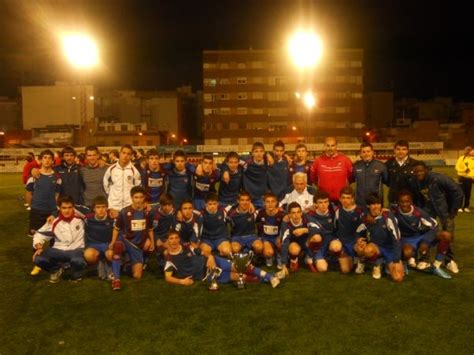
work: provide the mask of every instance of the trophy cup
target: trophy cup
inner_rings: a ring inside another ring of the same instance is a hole
[[[205,280],[209,281],[208,291],[214,292],[219,290],[219,285],[217,281],[218,277],[221,275],[222,269],[215,267],[217,268],[209,268],[205,277],[203,281]]]
[[[233,264],[238,274],[238,281],[237,279],[236,285],[237,289],[241,290],[246,288],[243,276],[251,262],[253,256],[253,252],[249,251],[248,253],[237,253],[232,255],[232,258]]]

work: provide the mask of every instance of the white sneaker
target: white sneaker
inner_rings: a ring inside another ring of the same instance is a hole
[[[270,281],[272,288],[276,288],[280,283],[280,280],[276,277],[272,277]]]
[[[464,212],[467,212],[468,213],[472,211],[468,208],[464,208]]]
[[[417,267],[416,262],[414,257],[410,257],[412,258],[409,258],[407,262],[408,266],[412,267],[410,268],[415,268]]]
[[[446,266],[446,268],[450,271],[455,274],[459,273],[459,269],[457,263],[453,260],[451,260]]]
[[[465,211],[461,208],[459,208],[458,211],[458,213],[461,213]]]
[[[59,270],[51,274],[50,277],[49,282],[52,283],[58,283],[63,272],[63,268],[60,268]]]
[[[279,279],[280,280],[284,279],[286,277],[287,273],[285,270],[281,270],[275,273],[275,277]]]
[[[358,262],[356,266],[355,273],[358,274],[363,274],[365,270],[365,264],[360,262]]]
[[[421,261],[417,264],[416,268],[419,270],[425,270],[430,268],[431,266],[431,264],[429,262]]]
[[[381,277],[381,266],[379,265],[380,266],[375,266],[373,267],[372,276],[375,279],[380,279]]]

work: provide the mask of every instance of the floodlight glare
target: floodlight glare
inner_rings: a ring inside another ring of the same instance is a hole
[[[322,55],[323,47],[320,37],[313,32],[307,31],[298,31],[289,39],[288,51],[293,62],[299,69],[310,69],[316,66],[320,60]]]
[[[75,67],[79,69],[86,69],[91,68],[97,65],[99,61],[99,52],[96,44],[93,39],[87,36],[79,34],[65,35],[62,40],[63,48],[64,53],[69,62]]]
[[[309,90],[304,93],[303,100],[304,104],[308,110],[311,110],[316,104],[316,99],[313,93]]]

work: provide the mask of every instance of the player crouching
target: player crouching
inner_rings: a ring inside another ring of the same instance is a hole
[[[181,244],[179,233],[173,230],[168,233],[167,241],[168,247],[168,252],[164,269],[166,282],[172,284],[188,286],[192,285],[195,280],[201,280],[205,279],[209,269],[219,269],[219,275],[217,279],[217,283],[227,283],[238,280],[239,276],[231,260],[218,256],[209,255],[205,257],[198,248],[194,248],[190,245],[185,246]],[[249,266],[245,277],[256,277],[261,281],[270,283],[273,288],[277,287],[281,280],[275,275],[250,265]],[[284,273],[280,273],[280,278],[284,277]]]
[[[400,233],[396,220],[392,213],[387,211],[382,211],[382,198],[376,194],[370,194],[367,199],[368,209],[368,214],[364,219],[364,223],[358,227],[357,232],[360,236],[365,236],[366,241],[359,241],[356,246],[362,249],[364,257],[368,260],[375,262],[372,275],[376,279],[381,279],[381,266],[384,261],[388,266],[389,273],[392,279],[397,282],[402,282],[405,274],[401,258]]]
[[[132,266],[132,277],[139,280],[143,275],[144,251],[152,252],[154,249],[154,240],[151,215],[144,209],[145,195],[145,190],[139,186],[131,188],[132,205],[121,210],[115,223],[112,236],[112,240],[109,247],[113,252],[112,268],[114,276],[112,283],[113,290],[119,290],[121,287],[120,277],[121,259],[123,253],[126,253]]]

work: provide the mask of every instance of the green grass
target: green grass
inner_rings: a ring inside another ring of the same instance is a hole
[[[274,290],[267,285],[250,285],[244,292],[226,284],[217,294],[208,293],[204,284],[198,283],[189,288],[166,285],[153,264],[142,280],[123,279],[123,289],[119,292],[111,292],[110,285],[91,276],[78,285],[64,281],[54,285],[48,283],[46,273],[34,279],[28,275],[31,268],[31,239],[26,237],[27,214],[18,198],[23,192],[19,174],[0,174],[0,298],[0,354],[33,353],[204,353],[272,353],[425,353],[472,354],[474,350],[473,331],[474,257],[470,251],[474,250],[474,214],[461,214],[457,219],[456,253],[461,271],[451,281],[412,271],[402,284],[395,284],[385,277],[378,281],[372,279],[370,274],[342,276],[336,270],[325,274],[311,274],[305,270],[293,275]]]

